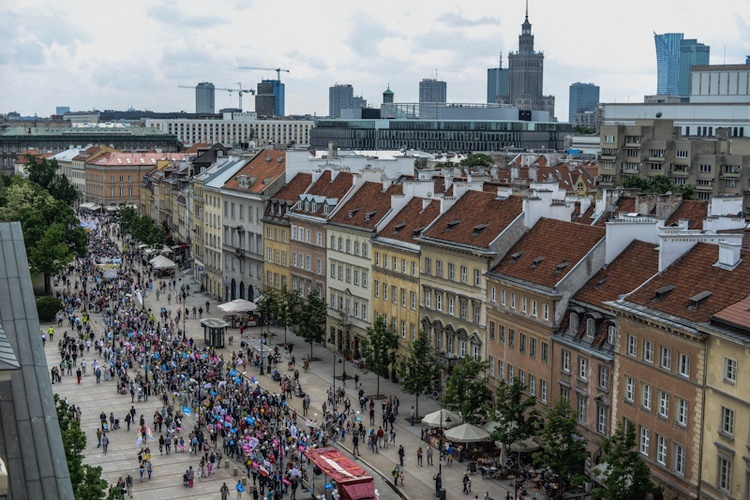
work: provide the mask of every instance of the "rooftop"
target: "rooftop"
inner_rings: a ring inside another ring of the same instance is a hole
[[[376,226],[391,209],[391,195],[402,194],[403,186],[399,184],[392,184],[387,189],[383,189],[383,182],[366,182],[346,204],[330,219],[331,223],[354,227],[365,230],[373,230]]]
[[[243,167],[230,179],[224,184],[224,188],[259,194],[263,193],[268,186],[285,173],[286,165],[286,156],[284,151],[273,151],[267,150],[261,152]],[[247,184],[242,184],[241,175],[247,176]]]
[[[378,236],[384,238],[407,242],[416,242],[415,239],[419,237],[424,229],[440,214],[440,200],[426,200],[414,197],[407,204],[391,221],[386,227],[381,230]]]

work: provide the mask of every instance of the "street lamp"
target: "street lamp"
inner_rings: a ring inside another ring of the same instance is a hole
[[[261,325],[260,344],[260,354],[261,358],[260,363],[260,376],[264,375],[264,345],[267,337],[267,333],[263,332]],[[264,323],[268,321],[265,319]],[[270,371],[270,365],[269,367],[269,373]]]
[[[442,472],[443,450],[443,419],[444,409],[440,408],[440,428],[439,448],[438,452],[439,462],[439,469],[438,474],[436,478],[436,492],[435,496],[441,500],[445,500],[445,492],[442,487]],[[450,416],[446,416],[445,422],[449,424],[453,420],[451,420]]]

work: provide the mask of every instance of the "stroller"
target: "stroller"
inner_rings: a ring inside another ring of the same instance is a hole
[[[281,376],[277,369],[273,369],[272,374],[272,380],[277,382],[281,381]]]

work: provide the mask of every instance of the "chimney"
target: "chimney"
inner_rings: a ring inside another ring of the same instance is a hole
[[[330,141],[328,144],[328,160],[339,157],[338,156],[338,143],[335,141]]]
[[[719,267],[732,269],[738,265],[741,259],[741,250],[742,246],[741,243],[731,242],[719,242],[719,256],[717,264]]]

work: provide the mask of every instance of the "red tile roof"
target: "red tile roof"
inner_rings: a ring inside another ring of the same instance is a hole
[[[631,295],[625,300],[694,322],[707,322],[710,317],[728,306],[738,302],[747,296],[750,279],[750,252],[743,250],[741,262],[731,271],[714,265],[718,261],[719,245],[698,242],[694,247],[653,280]],[[696,304],[692,299],[705,291],[711,291],[710,295]],[[657,298],[657,290],[661,290],[661,298]],[[663,287],[674,286],[670,291]]]
[[[647,243],[635,239],[629,246],[608,265],[599,270],[575,295],[573,299],[595,305],[599,305],[603,302],[617,300],[619,296],[631,292],[655,274],[658,270],[659,251],[656,244]]]
[[[679,220],[687,219],[689,221],[688,228],[702,230],[703,228],[703,221],[707,218],[708,212],[708,201],[704,200],[684,200],[668,219],[665,224],[667,226],[677,224]]]
[[[403,185],[393,184],[384,191],[382,182],[365,182],[356,193],[328,222],[335,223],[367,230],[372,230],[391,209],[391,195],[403,194]]]
[[[485,248],[514,220],[522,213],[522,199],[517,196],[512,196],[507,199],[499,199],[496,194],[480,191],[468,191],[428,229],[424,236],[425,238]]]
[[[334,180],[331,182],[332,170],[325,170],[320,177],[303,195],[309,195],[318,196],[330,199],[336,199],[338,203],[352,188],[354,184],[354,175],[350,172],[338,172]],[[289,213],[298,213],[302,214],[323,216],[323,207],[321,203],[315,212],[300,210],[294,207]]]
[[[286,165],[286,155],[284,151],[269,151],[267,150],[260,153],[244,166],[229,180],[224,184],[224,188],[242,191],[252,193],[261,193],[277,179],[285,173]],[[255,178],[255,180],[249,188],[240,188],[238,179],[240,175],[246,175],[251,178]]]
[[[425,200],[414,197],[407,204],[392,220],[387,226],[380,231],[379,236],[405,242],[414,242],[421,234],[422,230],[428,226],[440,213],[440,204],[439,200],[429,200],[424,208]]]
[[[749,296],[719,311],[712,316],[712,321],[716,321],[733,327],[746,330],[750,329],[750,296]]]
[[[312,182],[312,175],[308,173],[297,173],[289,182],[272,197],[271,199],[295,202],[300,194],[303,194]]]
[[[597,227],[552,219],[541,218],[505,255],[492,272],[506,275],[545,286],[553,287],[569,273],[579,261],[585,257],[595,244],[604,238],[605,230]]]
[[[611,218],[616,218],[621,213],[633,213],[637,212],[636,205],[636,197],[622,196],[618,200],[614,211],[607,211],[596,221],[595,226],[606,227],[606,222]]]

